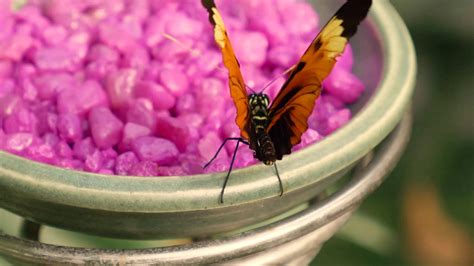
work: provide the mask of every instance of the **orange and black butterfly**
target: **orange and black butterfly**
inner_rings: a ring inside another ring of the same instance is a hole
[[[254,152],[254,157],[267,165],[274,165],[280,186],[280,197],[283,193],[283,187],[275,162],[282,159],[283,155],[290,154],[293,146],[300,143],[302,134],[308,129],[307,121],[315,105],[315,101],[320,95],[322,82],[330,73],[336,62],[336,58],[343,53],[349,38],[354,35],[360,22],[365,18],[373,0],[348,0],[329,21],[311,43],[297,64],[291,68],[288,78],[271,104],[269,104],[269,97],[262,93],[254,93],[248,94],[240,69],[239,63],[235,55],[222,18],[213,0],[202,0],[202,4],[208,11],[210,21],[214,27],[214,39],[221,50],[224,64],[228,71],[230,93],[237,110],[236,123],[240,129],[241,138],[227,138],[207,166],[213,161],[227,140],[236,140],[237,142],[229,169],[219,198],[222,204],[224,190],[231,172],[237,149],[240,143],[248,144]]]

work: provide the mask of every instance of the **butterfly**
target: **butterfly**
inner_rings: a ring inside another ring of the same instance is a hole
[[[281,160],[284,155],[290,154],[293,146],[300,143],[302,135],[308,128],[308,119],[321,92],[321,85],[323,81],[330,73],[336,62],[336,58],[342,54],[349,39],[356,33],[358,25],[365,18],[373,0],[348,0],[335,14],[316,36],[300,59],[290,70],[287,79],[271,104],[269,97],[262,92],[248,94],[240,68],[239,62],[235,55],[222,18],[213,0],[202,0],[202,4],[209,13],[209,19],[214,29],[214,39],[221,51],[224,65],[228,72],[230,94],[236,107],[237,115],[235,121],[240,130],[241,138],[226,138],[214,156],[204,167],[208,166],[214,159],[228,140],[237,141],[230,166],[220,194],[220,202],[223,203],[224,191],[232,169],[239,143],[247,144],[254,153],[255,158],[267,165],[274,165],[280,188],[280,196],[283,196],[283,185],[276,166],[276,160]]]

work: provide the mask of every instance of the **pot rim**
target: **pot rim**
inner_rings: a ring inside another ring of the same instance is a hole
[[[225,193],[224,204],[218,202],[220,192],[226,172],[184,176],[166,176],[154,178],[146,177],[105,175],[64,169],[36,162],[0,151],[0,185],[21,190],[39,200],[91,209],[124,212],[171,212],[194,211],[223,208],[232,205],[248,204],[260,200],[279,196],[278,182],[273,169],[260,164],[232,171]],[[379,0],[374,2],[369,15],[370,24],[380,41],[382,47],[383,63],[382,79],[368,103],[343,127],[319,142],[286,157],[277,163],[285,192],[293,191],[323,180],[327,177],[344,169],[356,162],[383,140],[393,129],[400,120],[410,101],[415,82],[416,70],[415,50],[409,33],[401,18],[389,2]]]

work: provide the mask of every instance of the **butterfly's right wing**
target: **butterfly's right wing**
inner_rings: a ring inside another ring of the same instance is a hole
[[[237,110],[236,123],[240,129],[241,135],[244,139],[249,140],[249,110],[248,97],[243,78],[240,69],[240,65],[235,55],[224,25],[222,17],[217,9],[213,0],[202,0],[202,4],[207,10],[209,14],[209,19],[214,27],[214,37],[217,44],[221,50],[224,64],[227,69],[228,69],[230,93]]]

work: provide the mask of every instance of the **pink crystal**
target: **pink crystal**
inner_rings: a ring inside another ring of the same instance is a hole
[[[146,136],[150,135],[151,131],[150,129],[144,126],[138,124],[132,123],[126,123],[123,130],[122,147],[123,149],[128,150],[131,142],[135,139],[139,137]]]
[[[20,154],[25,150],[31,145],[34,143],[35,138],[33,134],[29,133],[14,133],[12,134],[6,135],[5,142],[5,149],[10,152],[17,154]]]
[[[199,141],[198,146],[199,154],[204,158],[208,160],[210,160],[214,155],[217,151],[220,146],[223,142],[215,132],[210,132],[207,134]],[[228,157],[227,153],[225,149],[222,149],[218,156],[218,158],[228,159]]]
[[[175,162],[179,153],[174,143],[170,141],[165,139],[147,136],[143,136],[136,139],[131,143],[132,149],[138,157],[142,161],[146,160],[155,162],[161,165],[169,165]]]
[[[174,95],[178,97],[178,96],[182,96],[187,89],[188,87],[188,79],[186,75],[180,71],[175,69],[164,69],[160,74],[160,79],[163,85]]]
[[[80,159],[84,160],[87,156],[92,154],[96,149],[95,145],[90,137],[86,138],[74,143],[73,152],[74,156]]]
[[[40,144],[38,145],[33,145],[29,147],[28,146],[27,154],[26,156],[31,159],[41,162],[46,163],[54,163],[56,159],[56,155],[54,149],[54,148],[47,144]]]
[[[235,51],[238,56],[240,62],[251,64],[258,66],[262,65],[266,59],[266,52],[268,48],[268,42],[265,36],[259,32],[243,31],[239,31],[232,34],[233,44]]]
[[[84,167],[86,171],[95,172],[99,171],[101,169],[103,161],[103,158],[101,153],[99,150],[95,150],[93,153],[86,156],[84,164]]]
[[[119,142],[122,136],[123,123],[106,107],[96,107],[92,108],[89,114],[89,120],[91,131],[92,136],[95,143],[97,147],[105,149],[113,146]]]
[[[124,106],[128,104],[134,94],[134,90],[137,79],[137,71],[133,69],[122,69],[118,71],[107,76],[107,80],[106,85],[108,96],[110,100],[111,106],[114,108],[119,108]]]
[[[74,142],[79,140],[82,139],[82,131],[81,120],[79,116],[75,114],[69,113],[65,114],[63,114],[59,115],[58,120],[57,128],[62,139]]]
[[[139,160],[135,154],[135,153],[130,151],[120,154],[117,158],[115,166],[115,173],[119,175],[128,175],[132,167],[139,162]]]
[[[151,82],[139,82],[135,88],[136,94],[139,97],[150,99],[153,103],[155,110],[167,110],[174,106],[176,102],[176,98],[163,87],[155,83]]]
[[[157,116],[156,134],[161,137],[165,138],[173,142],[177,146],[180,151],[185,151],[188,145],[191,141],[190,134],[188,127],[179,120],[175,118],[161,115],[162,116]]]
[[[144,160],[137,163],[132,166],[129,172],[130,175],[139,176],[157,176],[158,174],[158,165],[156,162],[145,160]]]
[[[27,132],[35,134],[38,130],[38,118],[32,112],[25,108],[21,108],[8,117],[4,121],[4,127],[5,133],[10,134],[10,133]]]
[[[131,103],[129,108],[126,112],[126,121],[131,122],[142,125],[148,128],[154,132],[156,125],[156,115],[153,110],[153,105],[151,101],[147,99],[141,98]]]
[[[98,82],[92,80],[88,80],[83,83],[80,87],[71,87],[63,90],[59,93],[57,102],[57,106],[59,113],[72,113],[81,115],[85,114],[92,108],[98,106],[107,106],[107,97],[104,91]]]
[[[353,103],[358,99],[365,89],[364,85],[357,76],[350,72],[341,68],[336,70],[337,71],[332,71],[330,75],[327,77],[323,83],[323,85],[329,93],[337,97],[346,103]]]

